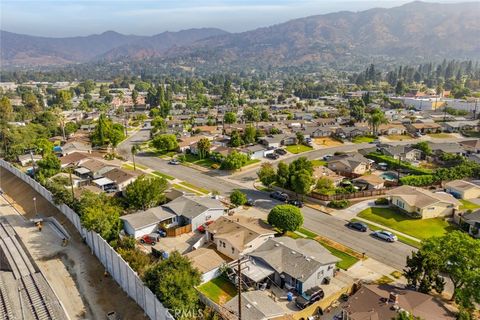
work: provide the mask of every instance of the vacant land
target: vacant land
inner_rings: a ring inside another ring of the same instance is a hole
[[[210,299],[216,303],[221,305],[227,302],[233,298],[237,294],[237,290],[235,286],[228,280],[220,276],[198,287],[198,290]]]
[[[354,137],[352,140],[353,143],[369,143],[374,141],[375,139],[375,137],[369,136],[357,136],[359,137]]]
[[[406,234],[421,240],[427,239],[431,237],[442,236],[456,228],[441,218],[423,219],[417,219],[411,218],[394,209],[386,208],[367,208],[358,214],[358,217],[377,223]]]
[[[309,151],[311,151],[313,148],[309,146],[302,145],[296,144],[298,145],[294,145],[286,146],[286,150],[291,153],[293,154],[297,154]]]
[[[314,138],[314,142],[319,146],[326,147],[331,147],[338,146],[343,144],[344,143],[340,141],[332,138],[330,137],[324,137],[320,138]]]

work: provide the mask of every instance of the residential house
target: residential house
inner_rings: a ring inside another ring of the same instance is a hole
[[[354,153],[350,154],[344,154],[335,156],[331,158],[328,162],[327,167],[333,171],[339,174],[362,175],[370,171],[371,167],[372,161],[366,158],[358,153]]]
[[[219,218],[207,227],[206,236],[208,240],[213,242],[219,252],[230,258],[235,260],[244,255],[256,249],[269,239],[274,237],[275,232],[272,227],[265,223],[260,219],[238,215],[233,216],[235,217],[228,217],[224,216]]]
[[[348,301],[343,303],[339,309],[339,319],[350,320],[367,320],[376,319],[380,320],[393,319],[397,317],[400,310],[405,311],[420,319],[429,320],[456,320],[455,313],[445,306],[443,301],[433,296],[416,291],[389,285],[363,285],[360,289],[349,298]]]
[[[90,145],[87,143],[79,141],[71,141],[73,142],[68,142],[64,145],[62,146],[61,151],[62,156],[65,156],[75,152],[90,153],[91,153],[92,149]]]
[[[441,123],[445,131],[450,133],[457,132],[475,130],[478,128],[478,120],[469,120],[465,121],[453,121]]]
[[[404,185],[388,191],[387,194],[390,198],[391,205],[410,215],[421,217],[423,219],[449,216],[453,215],[454,212],[459,209],[461,203],[451,195],[444,192],[432,192],[425,189]]]
[[[467,154],[471,154],[480,153],[480,139],[474,139],[472,140],[460,141],[459,144],[467,153]]]
[[[117,167],[111,164],[108,164],[102,161],[94,159],[89,159],[81,164],[79,167],[74,170],[80,177],[84,178],[97,179],[102,178],[104,174],[111,170]]]
[[[249,259],[246,264],[246,268],[241,270],[246,282],[263,283],[267,277],[273,281],[279,286],[288,290],[294,290],[301,294],[312,287],[322,285],[326,281],[333,278],[338,258],[334,256],[318,242],[314,240],[305,238],[295,239],[288,237],[281,237],[277,238],[272,238],[267,241],[258,248],[248,254]]]
[[[406,124],[405,126],[408,132],[413,133],[411,134],[418,133],[424,134],[429,133],[437,133],[442,131],[442,127],[439,124],[431,122],[433,123],[414,123]]]
[[[130,214],[124,215],[120,217],[123,223],[123,229],[126,234],[135,237],[133,238],[138,238],[156,231],[161,225],[167,227],[173,224],[176,224],[178,219],[177,215],[166,209],[161,206],[157,206],[144,211],[141,211]]]
[[[225,206],[218,200],[211,197],[189,196],[182,196],[162,206],[179,217],[178,224],[185,225],[192,224],[192,230],[197,229],[199,226],[208,221],[214,221],[225,214]]]
[[[275,135],[271,135],[264,137],[261,138],[261,143],[268,148],[272,149],[281,147],[282,146],[293,145],[297,143],[297,140],[295,135],[291,134],[277,134]]]
[[[182,137],[178,139],[178,147],[179,151],[184,153],[188,151],[186,150],[191,150],[191,147],[197,143],[197,142],[203,138],[205,138],[205,136],[200,135],[196,135],[194,136],[182,136]]]
[[[360,136],[369,134],[369,129],[365,127],[339,127],[341,128],[337,128],[335,134],[339,137],[343,139],[351,139]]]
[[[139,171],[129,171],[119,168],[115,168],[102,175],[106,178],[111,180],[114,184],[117,191],[122,192],[123,192],[128,185],[136,180],[142,173]]]
[[[242,292],[241,301],[241,312],[243,320],[270,320],[284,316],[287,312],[265,292],[257,290],[257,291]],[[239,298],[240,297],[236,296],[221,307],[233,314],[238,314]]]
[[[463,214],[460,218],[460,223],[461,228],[467,232],[472,236],[476,238],[480,239],[480,210],[471,213]]]
[[[255,145],[248,146],[242,149],[241,148],[241,152],[249,156],[251,160],[252,159],[261,159],[264,157],[266,149],[265,146],[259,144],[255,144]]]
[[[22,166],[23,167],[27,166],[29,164],[35,163],[41,160],[42,160],[42,156],[38,154],[23,154],[25,155],[20,155],[18,156],[18,160]]]
[[[62,169],[63,168],[70,166],[78,166],[87,161],[91,159],[91,155],[90,155],[86,153],[78,152],[74,152],[59,158],[61,165]]]
[[[457,155],[462,155],[466,156],[467,152],[460,144],[455,142],[441,143],[437,143],[427,142],[430,148],[435,155],[439,156],[444,153],[449,153]]]
[[[386,124],[380,124],[378,128],[378,134],[381,135],[403,135],[406,133],[406,129],[404,125],[397,123],[390,123]]]
[[[385,180],[378,176],[373,174],[369,174],[371,175],[366,175],[356,178],[352,180],[354,184],[362,189],[370,190],[375,189],[383,189],[384,187]]]
[[[381,149],[380,150],[383,154],[391,157],[397,160],[408,161],[416,161],[421,159],[423,154],[422,151],[421,151],[410,146],[404,145],[400,145],[392,146],[388,145],[384,147],[379,148]]]
[[[456,198],[461,199],[472,199],[480,197],[480,186],[476,184],[463,180],[453,180],[445,183],[445,192],[446,192],[452,195]]]
[[[330,169],[324,166],[316,166],[318,167],[314,167],[313,176],[314,180],[316,181],[321,178],[326,178],[331,181],[332,181],[333,185],[336,187],[341,183],[344,178],[343,176],[339,175]]]

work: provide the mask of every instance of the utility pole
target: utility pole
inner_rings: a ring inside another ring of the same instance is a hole
[[[33,151],[30,151],[31,160],[32,162],[33,175],[34,179],[36,175],[35,168],[35,162],[33,156]]]
[[[73,168],[70,168],[69,171],[69,175],[71,187],[72,198],[72,202],[75,198],[74,193],[74,189],[72,175]]]
[[[242,319],[241,310],[242,305],[241,302],[242,295],[241,286],[241,259],[240,257],[237,261],[237,268],[238,286],[238,319],[240,320]]]

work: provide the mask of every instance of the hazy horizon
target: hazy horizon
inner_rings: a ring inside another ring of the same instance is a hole
[[[176,31],[194,28],[218,28],[230,32],[241,32],[280,23],[297,18],[346,10],[351,11],[360,11],[378,7],[389,8],[408,3],[413,1],[393,0],[374,1],[362,0],[354,0],[335,2],[320,0],[256,0],[237,1],[217,0],[199,1],[195,0],[175,1],[171,0],[159,1],[147,0],[133,1],[124,1],[106,0],[100,1],[86,0],[80,1],[58,0],[54,1],[32,0],[26,1],[1,1],[1,18],[0,29],[11,32],[36,36],[59,37],[84,36],[94,34],[100,34],[106,31],[115,31],[123,34],[152,35],[168,31]],[[429,2],[456,3],[461,2],[479,2],[477,1],[424,1]]]

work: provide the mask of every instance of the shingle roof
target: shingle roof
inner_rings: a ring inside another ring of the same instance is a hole
[[[168,208],[177,215],[186,217],[190,219],[194,218],[206,211],[210,209],[223,209],[224,207],[220,201],[216,199],[209,197],[196,197],[182,196],[164,205],[164,207]]]
[[[175,215],[170,212],[166,211],[165,209],[160,206],[154,207],[145,211],[141,211],[131,214],[125,215],[120,217],[121,220],[126,221],[135,229],[140,229],[151,225],[160,223],[162,221],[175,217]]]
[[[282,307],[281,307],[269,297],[268,297],[266,293],[261,291],[250,291],[248,292],[243,292],[242,295],[241,307],[242,313],[242,319],[247,320],[265,320],[274,317],[280,316],[286,313]],[[233,298],[224,305],[225,308],[235,314],[238,314],[238,295]]]
[[[391,196],[399,196],[407,203],[411,206],[422,208],[439,202],[443,202],[450,203],[457,206],[461,203],[451,195],[443,192],[434,193],[424,189],[405,185],[388,191],[387,190],[387,194]]]
[[[318,242],[310,239],[294,239],[287,237],[271,238],[258,248],[249,254],[251,256],[255,258],[260,258],[278,272],[280,273],[284,272],[300,280],[307,280],[313,273],[317,271],[320,266],[335,263],[340,260],[334,256]]]
[[[454,181],[450,181],[445,184],[445,187],[452,187],[456,189],[466,191],[466,190],[475,189],[480,189],[480,186],[470,182],[463,180],[452,180]]]

